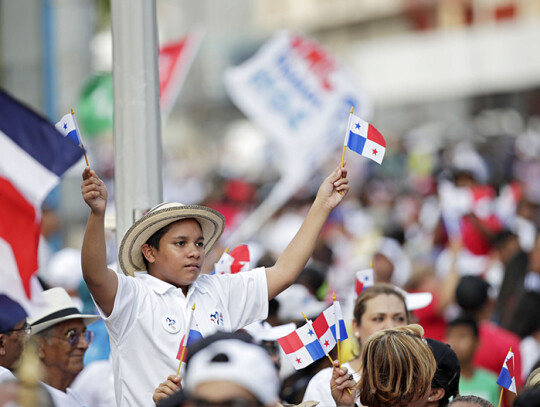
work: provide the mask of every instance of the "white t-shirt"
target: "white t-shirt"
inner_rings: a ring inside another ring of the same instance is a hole
[[[308,384],[302,402],[311,400],[319,402],[319,406],[323,407],[337,406],[331,394],[330,383],[332,376],[332,367],[320,370],[317,374],[315,374]],[[342,367],[347,368],[348,372],[353,374],[354,381],[358,382],[361,376],[352,368],[351,364],[347,362],[342,364]],[[358,394],[355,401],[359,406],[360,404]]]
[[[116,403],[114,389],[114,382],[112,368],[112,364],[110,359],[93,361],[79,373],[71,385],[71,388],[79,394],[87,403],[89,407],[116,407]]]
[[[0,384],[6,381],[11,380],[16,380],[16,378],[10,370],[2,366],[0,366]]]
[[[51,396],[53,400],[55,407],[88,407],[85,401],[74,391],[70,388],[66,388],[66,393],[45,383],[43,384]]]
[[[204,337],[219,331],[235,331],[253,322],[266,318],[268,311],[268,292],[265,268],[259,268],[254,270],[231,275],[202,275],[191,285],[185,297],[181,289],[149,275],[145,272],[135,273],[135,278],[118,274],[118,288],[112,312],[108,318],[100,311],[110,336],[117,406],[154,406],[152,396],[158,385],[170,375],[176,373],[179,362],[176,358],[181,340],[185,332],[192,306],[195,302],[195,309],[190,330],[196,330]]]

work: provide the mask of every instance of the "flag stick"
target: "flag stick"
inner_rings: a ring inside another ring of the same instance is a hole
[[[341,365],[340,344],[340,336],[341,338],[340,331],[340,325],[335,305],[336,297],[335,292],[333,292],[332,299],[333,299],[334,307],[334,313],[336,325],[336,332],[337,346],[338,364],[341,369]]]
[[[342,151],[341,167],[343,170],[344,164],[345,153],[346,147],[346,143],[344,143]],[[350,116],[349,118],[348,125],[347,127],[345,140],[347,139],[347,135],[349,130],[350,120]],[[351,107],[350,114],[354,113],[353,112],[353,107]]]
[[[502,406],[501,405],[503,393],[504,388],[501,386],[500,396],[498,404],[498,407]]]
[[[192,311],[189,318],[185,335],[189,337],[190,327],[191,329],[191,324],[195,308],[195,302],[192,307]],[[177,377],[179,374],[182,363],[187,345],[187,340],[186,338],[186,343],[183,348],[182,351],[178,368],[176,374]]]
[[[302,314],[303,316],[310,328],[314,332],[315,332],[311,323],[311,322],[303,312]],[[334,362],[330,355],[327,353],[326,355],[330,361],[333,368],[333,362]],[[350,395],[351,393],[351,391],[348,387],[347,389]],[[320,344],[320,341],[317,335],[315,334],[319,342]],[[322,348],[322,345],[321,346]]]
[[[85,159],[87,167],[89,167],[89,164],[84,145],[82,141],[82,137],[79,128],[76,118],[73,108],[71,108],[71,112],[75,125],[78,136],[79,141],[82,149],[83,149]]]

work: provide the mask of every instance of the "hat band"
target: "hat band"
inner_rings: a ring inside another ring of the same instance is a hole
[[[69,307],[71,308],[66,308],[48,315],[32,323],[32,327],[33,326],[50,321],[56,319],[71,315],[78,314],[82,316],[77,308],[73,307]]]

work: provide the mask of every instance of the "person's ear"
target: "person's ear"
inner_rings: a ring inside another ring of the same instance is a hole
[[[444,397],[445,393],[445,390],[442,388],[432,388],[430,394],[428,398],[428,402],[435,402],[440,400]]]
[[[6,340],[6,334],[0,334],[0,355],[2,356],[6,354],[6,350],[5,346]]]
[[[143,255],[149,263],[153,263],[155,261],[154,250],[155,250],[153,246],[149,246],[151,245],[144,243],[141,247],[141,251]]]

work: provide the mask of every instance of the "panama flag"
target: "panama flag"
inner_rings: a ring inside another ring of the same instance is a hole
[[[501,371],[497,380],[497,384],[506,389],[513,392],[513,393],[517,394],[515,377],[514,370],[514,355],[510,347],[510,349],[508,353],[503,364]]]
[[[188,353],[188,348],[194,343],[203,338],[201,333],[198,331],[191,328],[187,337],[187,343],[186,340],[186,335],[184,334],[181,341],[177,354],[176,359],[181,360],[182,358],[182,362],[186,362]],[[184,348],[186,348],[185,350],[184,352]]]
[[[246,271],[251,269],[249,248],[246,244],[235,247],[231,252],[225,251],[219,260],[215,265],[213,274],[234,274],[242,271]]]
[[[386,149],[386,143],[383,137],[375,127],[361,119],[357,116],[351,113],[349,119],[344,145],[345,146],[361,155],[369,158],[381,165]]]
[[[284,337],[276,339],[290,361],[297,370],[304,368],[327,354],[321,345],[314,330],[309,323],[307,323]]]
[[[0,258],[0,291],[9,292],[11,297],[24,305],[31,306],[30,301],[34,290],[38,290],[39,284],[34,284],[32,277],[38,268],[38,251],[41,223],[41,204],[53,187],[57,185],[63,173],[76,163],[83,153],[79,147],[62,136],[51,123],[0,90]]]
[[[355,295],[357,296],[365,289],[374,285],[374,273],[372,268],[361,270],[356,273]]]
[[[60,121],[55,124],[56,129],[66,137],[70,139],[80,146],[82,145],[82,143],[78,129],[78,124],[77,126],[76,120],[73,114],[69,113],[62,117]]]
[[[340,304],[337,301],[325,310],[314,320],[312,325],[321,345],[327,354],[336,344],[338,339],[342,341],[348,338],[345,324],[341,310]],[[338,324],[335,323],[337,319]]]

